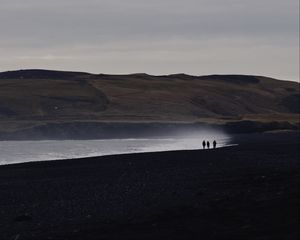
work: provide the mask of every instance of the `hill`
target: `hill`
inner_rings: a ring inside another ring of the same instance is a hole
[[[193,76],[182,74],[177,74],[161,76],[153,76],[145,74],[117,75],[94,74],[79,72],[71,72],[40,70],[21,70],[0,73],[0,136],[9,132],[22,131],[51,124],[66,124],[85,123],[89,124],[104,123],[179,123],[191,124],[192,123],[223,124],[241,123],[249,125],[249,121],[262,123],[275,122],[282,126],[274,128],[290,128],[297,127],[299,122],[300,97],[299,92],[299,83],[274,79],[260,76],[236,75],[225,75]]]

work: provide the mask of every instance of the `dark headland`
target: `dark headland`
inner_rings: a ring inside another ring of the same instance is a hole
[[[282,134],[274,135],[274,139],[282,138],[282,141],[269,142],[262,138],[260,142],[245,142],[239,146],[210,150],[181,151],[110,156],[71,160],[67,160],[0,166],[0,239],[38,240],[43,239],[63,240],[130,239],[261,239],[295,240],[299,238],[299,136],[297,132],[290,135]]]
[[[279,80],[262,76],[242,75],[222,75],[194,76],[183,74],[156,76],[145,74],[114,75],[42,70],[21,70],[0,73],[0,140],[83,139],[116,138],[147,136],[157,133],[168,135],[178,129],[194,131],[209,126],[222,129],[231,133],[260,132],[274,130],[297,130],[299,126],[299,114],[300,104],[299,83]]]

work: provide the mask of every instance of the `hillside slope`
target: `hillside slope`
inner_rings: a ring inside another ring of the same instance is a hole
[[[162,76],[153,76],[145,74],[117,75],[93,74],[77,72],[67,72],[43,70],[23,70],[0,73],[0,118],[1,124],[0,131],[10,131],[37,123],[56,122],[54,123],[79,121],[108,122],[183,122],[187,123],[198,122],[215,123],[227,121],[249,120],[258,121],[285,121],[291,123],[299,123],[299,84],[295,82],[284,81],[258,76],[232,75],[192,76],[180,74]]]

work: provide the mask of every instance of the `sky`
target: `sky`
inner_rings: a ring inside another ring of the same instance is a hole
[[[299,81],[299,0],[293,0],[108,0],[0,0],[0,71],[23,69],[48,69],[82,71],[96,73],[118,74],[135,73],[146,73],[156,75],[182,73],[196,75],[219,74],[246,74],[261,75],[288,80]]]

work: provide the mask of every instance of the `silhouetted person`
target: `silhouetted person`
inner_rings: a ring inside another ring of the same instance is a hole
[[[204,140],[202,143],[203,149],[205,149],[206,143]]]
[[[206,144],[208,149],[210,148],[210,144],[208,140]]]
[[[217,143],[214,139],[213,143],[213,147],[215,150]]]

